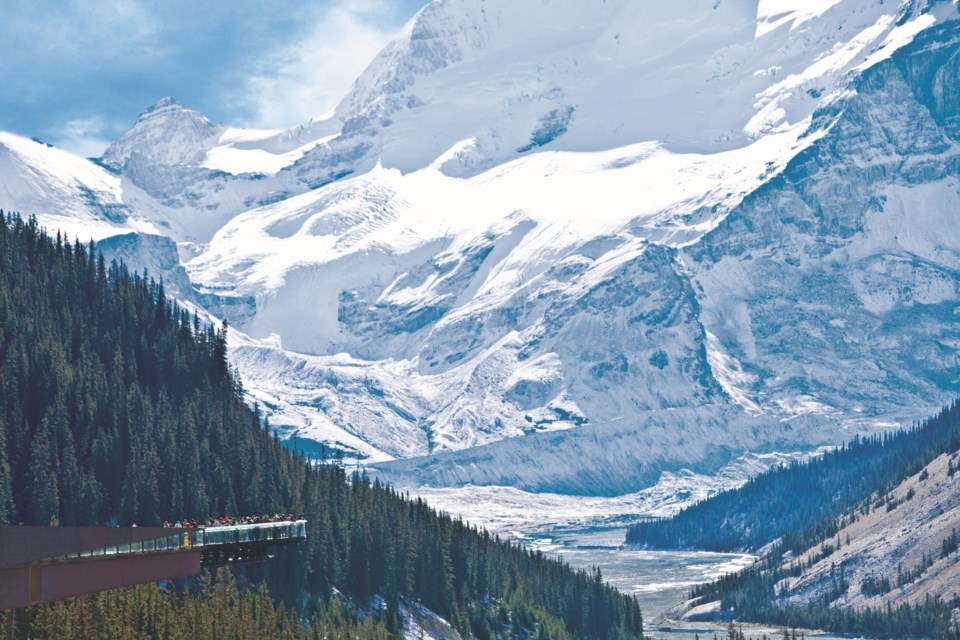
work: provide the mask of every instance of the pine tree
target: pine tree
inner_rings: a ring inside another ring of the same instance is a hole
[[[11,484],[11,470],[7,458],[6,441],[4,421],[0,418],[0,525],[8,524],[12,522],[13,512],[13,496]]]
[[[32,440],[30,460],[26,480],[26,493],[29,499],[24,508],[27,514],[27,521],[46,524],[50,522],[52,518],[59,516],[59,497],[57,483],[57,473],[50,436],[48,423],[45,418]]]

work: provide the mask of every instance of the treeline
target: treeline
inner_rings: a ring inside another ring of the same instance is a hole
[[[771,469],[737,489],[724,492],[683,510],[674,517],[639,523],[628,529],[627,542],[652,548],[673,549],[698,549],[725,552],[741,550],[754,551],[781,537],[788,549],[802,549],[834,535],[838,529],[838,519],[877,492],[883,495],[907,477],[917,472],[939,455],[960,450],[960,403],[955,402],[935,417],[914,428],[880,436],[859,438],[814,460]]]
[[[779,544],[756,565],[746,570],[725,576],[715,582],[695,587],[690,597],[700,598],[702,602],[720,601],[721,610],[741,621],[781,626],[823,629],[836,633],[851,634],[864,634],[871,637],[895,638],[914,637],[960,640],[960,628],[952,619],[952,610],[960,606],[960,597],[955,597],[949,602],[929,597],[920,604],[879,607],[845,608],[832,606],[833,601],[842,596],[849,587],[841,566],[833,575],[833,587],[825,592],[822,597],[803,605],[784,605],[779,603],[776,596],[778,583],[788,578],[800,576],[803,567],[798,563],[791,563],[785,568],[784,549]],[[877,581],[871,578],[870,588],[889,589],[889,581]]]
[[[116,262],[108,266],[93,247],[47,236],[34,221],[0,214],[0,522],[147,525],[186,518],[295,512],[309,519],[308,541],[292,550],[278,552],[276,560],[244,571],[254,583],[266,578],[270,591],[304,611],[343,594],[361,605],[377,594],[386,600],[382,619],[389,633],[400,631],[399,608],[403,601],[418,601],[449,620],[459,631],[490,640],[514,614],[554,637],[605,639],[642,637],[642,618],[637,603],[591,575],[487,534],[360,476],[348,478],[338,466],[314,466],[283,448],[257,414],[244,403],[242,386],[226,359],[226,327],[211,329],[165,296],[162,286]]]

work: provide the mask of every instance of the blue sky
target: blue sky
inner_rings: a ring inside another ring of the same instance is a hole
[[[186,106],[204,112],[212,121],[263,128],[284,128],[298,123],[331,109],[374,55],[427,0],[221,0],[6,0],[0,19],[0,76],[4,84],[0,97],[0,129],[40,139],[85,156],[99,155],[107,144],[129,129],[141,111],[163,96],[173,96]]]

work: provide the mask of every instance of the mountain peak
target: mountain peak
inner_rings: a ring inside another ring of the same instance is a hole
[[[108,148],[102,159],[104,163],[116,169],[122,169],[135,155],[141,168],[160,166],[195,166],[202,162],[207,150],[217,141],[224,128],[212,122],[200,112],[185,108],[173,97],[165,97],[143,111],[134,127]]]
[[[141,112],[140,117],[141,119],[161,111],[173,109],[184,110],[181,104],[174,97],[167,96],[159,100],[154,104]]]

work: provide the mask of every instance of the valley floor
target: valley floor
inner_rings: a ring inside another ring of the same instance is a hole
[[[503,487],[468,487],[461,489],[419,489],[415,492],[438,508],[485,527],[503,537],[520,541],[549,555],[558,554],[574,567],[588,570],[599,567],[606,581],[637,598],[643,611],[647,636],[659,640],[693,640],[699,638],[725,637],[728,628],[720,622],[685,622],[674,619],[675,613],[682,609],[691,588],[752,565],[756,558],[750,555],[687,551],[652,551],[635,549],[624,545],[627,525],[645,518],[670,512],[676,504],[655,501],[648,495],[635,494],[613,498],[604,498],[533,494]],[[763,625],[744,625],[744,632],[749,638],[775,637],[781,630]],[[807,636],[831,640],[842,636],[806,631]]]

